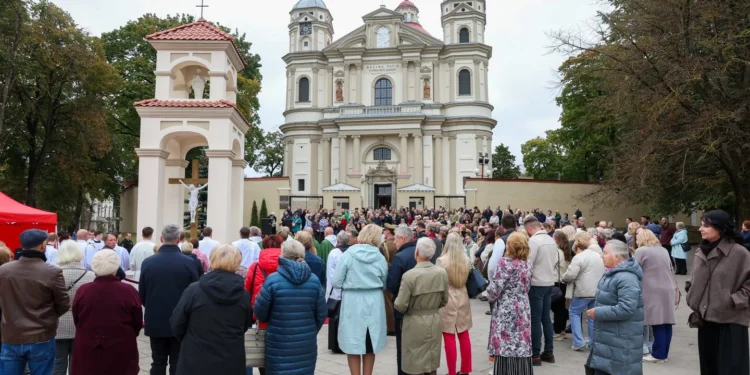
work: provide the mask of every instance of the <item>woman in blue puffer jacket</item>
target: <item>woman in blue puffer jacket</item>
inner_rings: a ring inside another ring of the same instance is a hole
[[[268,276],[254,304],[254,315],[262,322],[267,322],[265,372],[270,375],[307,375],[314,374],[318,351],[317,334],[323,325],[327,315],[327,306],[324,297],[324,291],[319,280],[304,261],[305,255],[304,247],[298,241],[292,240],[282,244],[282,251],[277,272]]]
[[[595,301],[595,308],[588,311],[588,317],[595,319],[594,341],[587,364],[587,374],[600,375],[642,375],[642,353],[644,322],[644,306],[641,283],[643,275],[640,265],[629,257],[628,245],[623,242],[614,240],[608,242],[602,255],[607,270],[598,285]]]

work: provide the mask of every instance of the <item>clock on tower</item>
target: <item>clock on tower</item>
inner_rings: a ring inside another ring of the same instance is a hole
[[[305,22],[300,24],[300,35],[311,35],[312,33],[312,24],[309,22]]]

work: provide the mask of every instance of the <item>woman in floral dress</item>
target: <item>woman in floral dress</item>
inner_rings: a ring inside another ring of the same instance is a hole
[[[533,375],[531,338],[530,307],[528,296],[532,274],[530,265],[528,261],[529,251],[528,238],[519,232],[515,232],[509,236],[504,256],[500,259],[495,276],[490,282],[487,291],[489,301],[494,304],[491,323],[489,341],[489,353],[494,356],[494,375]]]

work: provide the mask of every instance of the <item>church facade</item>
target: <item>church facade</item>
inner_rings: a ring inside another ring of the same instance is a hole
[[[363,16],[363,25],[334,41],[333,16],[322,0],[300,0],[290,13],[289,36],[289,52],[283,59],[287,66],[287,80],[285,122],[281,127],[285,143],[283,175],[290,180],[290,196],[330,196],[335,202],[325,201],[326,207],[399,206],[433,206],[430,196],[465,196],[464,180],[477,176],[482,162],[491,163],[492,131],[496,125],[488,96],[488,67],[493,48],[485,44],[486,4],[484,0],[449,0],[441,3],[442,39],[431,35],[419,23],[419,8],[410,0],[403,1],[393,10],[381,7]],[[484,170],[491,171],[491,164],[485,164]]]

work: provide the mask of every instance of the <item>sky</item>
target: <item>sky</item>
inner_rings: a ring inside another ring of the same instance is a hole
[[[549,35],[553,31],[584,29],[600,7],[597,0],[489,0],[486,5],[488,14],[485,43],[494,48],[489,68],[490,102],[495,108],[493,116],[498,122],[494,131],[493,146],[504,143],[516,157],[517,164],[522,165],[521,145],[529,139],[544,135],[545,131],[559,127],[560,108],[555,105],[555,98],[559,92],[556,70],[567,57],[549,50],[553,42]],[[266,2],[255,0],[205,0],[204,18],[246,33],[247,39],[253,43],[251,51],[261,56],[262,90],[259,96],[261,127],[268,131],[277,130],[284,121],[283,113],[285,104],[285,65],[281,59],[288,51],[288,33],[289,13],[298,0],[274,0]],[[165,16],[169,14],[186,13],[200,16],[200,10],[195,6],[202,0],[51,0],[71,15],[78,25],[94,35],[113,30],[147,13]],[[394,10],[402,0],[324,0],[334,19],[335,41],[363,24],[362,16],[380,7],[381,3]],[[432,35],[442,39],[442,30],[440,16],[440,0],[411,0],[420,9],[420,22]]]

